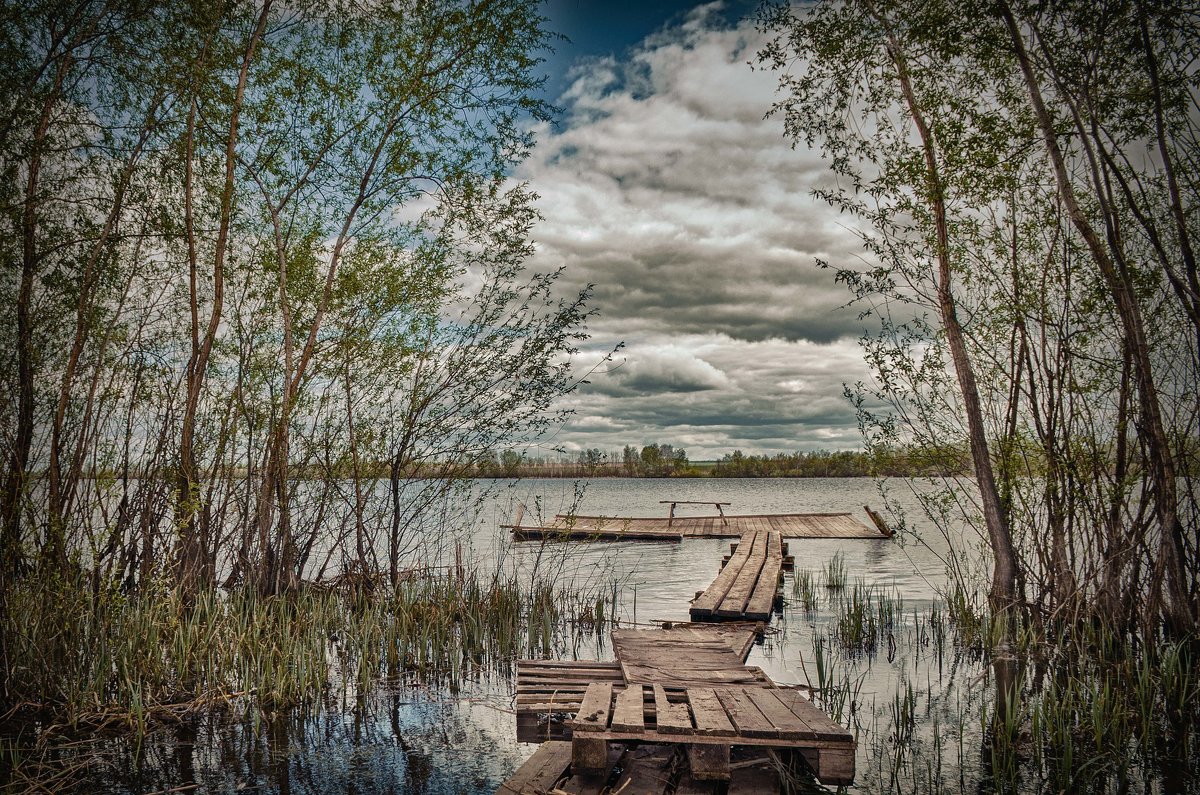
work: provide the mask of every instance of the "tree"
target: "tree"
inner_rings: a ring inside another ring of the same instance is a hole
[[[1183,75],[1195,52],[1190,15],[1151,4],[1060,4],[1045,6],[862,1],[797,10],[765,6],[759,20],[773,37],[761,57],[781,74],[778,112],[795,141],[822,148],[841,185],[817,194],[860,220],[869,268],[839,267],[837,273],[881,330],[862,341],[876,382],[848,391],[858,409],[870,453],[896,451],[932,461],[966,442],[977,478],[966,489],[952,482],[948,496],[978,495],[980,501],[954,517],[936,500],[927,500],[928,513],[957,545],[953,521],[981,522],[993,552],[992,608],[1038,623],[1090,616],[1126,633],[1141,621],[1147,638],[1162,623],[1183,634],[1195,623],[1197,550],[1181,530],[1198,515],[1183,479],[1196,464],[1190,446],[1176,441],[1193,435],[1199,409],[1193,388],[1198,368],[1188,217],[1195,188],[1171,164],[1195,156],[1194,82]],[[1138,572],[1156,571],[1148,588]]]
[[[161,572],[189,595],[221,578],[271,595],[338,564],[375,576],[384,555],[394,580],[422,522],[498,449],[531,441],[562,417],[554,400],[575,387],[570,358],[585,335],[587,292],[561,295],[555,273],[528,273],[534,196],[507,176],[534,143],[526,122],[549,119],[549,107],[537,97],[536,56],[548,38],[534,3],[517,0],[372,4],[331,8],[261,2],[219,5],[85,2],[68,10],[55,2],[5,12],[2,206],[5,310],[0,424],[8,441],[0,484],[0,549],[6,581],[23,569],[30,549],[53,571],[84,565],[98,584],[111,576],[131,587]],[[370,486],[383,475],[390,489]]]

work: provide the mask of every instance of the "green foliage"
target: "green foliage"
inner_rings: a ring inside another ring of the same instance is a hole
[[[879,324],[861,342],[873,379],[846,387],[870,457],[881,463],[902,459],[909,473],[927,474],[934,488],[913,489],[936,531],[951,544],[950,571],[962,592],[974,592],[990,567],[974,565],[959,528],[966,524],[996,544],[970,476],[989,468],[995,475],[999,510],[1016,548],[1017,575],[1034,623],[1042,612],[1094,617],[1136,634],[1162,620],[1184,629],[1195,620],[1197,549],[1183,530],[1200,522],[1195,476],[1196,379],[1200,369],[1200,314],[1187,282],[1194,275],[1197,181],[1177,166],[1197,159],[1196,117],[1181,109],[1196,102],[1194,14],[1161,4],[1059,3],[1049,7],[1002,3],[888,2],[764,4],[757,19],[768,38],[759,61],[777,72],[780,91],[774,109],[790,139],[820,151],[834,176],[814,193],[846,215],[862,246],[862,257],[849,262],[817,261],[847,287],[863,318]],[[967,463],[964,363],[974,375],[989,456]],[[1038,87],[1066,164],[1067,186],[1060,185],[1028,85]],[[944,298],[961,329],[967,362],[952,362]],[[950,271],[946,284],[937,269],[943,231]],[[1029,80],[1016,55],[1018,42],[1031,54]],[[1115,277],[1100,266],[1105,257],[1120,264]],[[927,151],[916,128],[918,117],[927,128]],[[1099,231],[1099,242],[1085,240],[1084,225]],[[1015,33],[1004,22],[1005,12],[1014,14]],[[945,209],[945,228],[939,229],[937,207]]]
[[[4,581],[42,559],[59,568],[81,551],[93,577],[146,588],[160,573],[189,591],[221,580],[256,584],[266,594],[348,570],[398,576],[438,501],[463,490],[462,479],[502,449],[534,441],[566,415],[556,400],[576,387],[571,359],[586,336],[587,293],[563,292],[554,273],[528,272],[534,195],[508,177],[534,145],[530,124],[548,120],[551,108],[539,98],[538,53],[551,39],[533,1],[425,3],[406,0],[382,5],[83,3],[68,16],[56,2],[9,9],[0,48],[4,120],[0,132],[0,258],[5,262],[0,347],[3,387],[0,426],[15,442],[0,476]]]

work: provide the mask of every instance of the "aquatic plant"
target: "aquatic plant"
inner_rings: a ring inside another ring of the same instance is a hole
[[[841,590],[845,588],[847,581],[847,570],[843,553],[839,550],[827,562],[824,569],[824,587],[831,590]]]
[[[813,612],[819,604],[819,597],[815,578],[809,570],[802,570],[795,573],[793,577],[793,596],[801,605],[806,612]]]

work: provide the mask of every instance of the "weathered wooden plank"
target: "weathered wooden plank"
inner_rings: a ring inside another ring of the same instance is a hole
[[[775,695],[775,690],[767,688],[753,688],[743,691],[765,717],[776,729],[780,738],[803,739],[801,738],[815,739],[815,734],[806,722],[800,719],[789,706],[781,702]]]
[[[612,701],[613,686],[611,682],[598,682],[589,685],[580,709],[571,725],[574,732],[602,731],[607,728]]]
[[[862,522],[850,514],[831,514],[727,515],[723,524],[720,516],[685,517],[676,516],[668,528],[668,520],[660,517],[605,517],[585,516],[573,517],[557,516],[550,525],[502,525],[512,531],[515,540],[662,540],[676,541],[683,537],[706,537],[737,538],[752,529],[754,520],[759,519],[789,538],[837,538],[884,539],[879,530]]]
[[[769,685],[760,673],[748,668],[742,667],[732,670],[713,670],[705,671],[678,668],[670,671],[655,667],[633,665],[626,668],[626,680],[631,683],[653,684],[658,683],[668,687],[680,688],[694,686]]]
[[[656,711],[656,725],[658,733],[669,734],[688,734],[695,733],[687,705],[671,703],[668,699],[663,687],[657,683],[652,686]]]
[[[696,780],[713,781],[730,781],[730,752],[732,748],[728,745],[692,744],[687,746],[687,753],[691,777]]]
[[[817,751],[818,761],[814,768],[817,777],[823,784],[832,785],[848,785],[853,783],[855,771],[855,752],[853,746],[846,748],[822,748]]]
[[[604,770],[609,754],[609,746],[607,740],[601,736],[597,736],[592,733],[576,731],[572,736],[571,745],[571,764],[572,770],[592,774]]]
[[[539,659],[520,659],[516,661],[517,670],[546,668],[553,669],[605,670],[617,667],[618,663],[614,661],[574,660]]]
[[[544,795],[554,789],[557,783],[566,773],[571,763],[571,742],[547,742],[540,746],[534,753],[497,791],[498,795]]]
[[[716,614],[728,592],[738,582],[742,569],[751,559],[751,550],[754,537],[743,537],[737,551],[733,553],[728,563],[699,598],[693,602],[690,612],[693,617],[703,617]]]
[[[744,688],[722,688],[715,691],[739,735],[752,738],[768,738],[779,739],[778,731],[749,698]]]
[[[612,635],[614,652],[619,659],[626,683],[657,683],[677,688],[695,684],[755,684],[762,678],[758,672],[747,669],[742,662],[753,636],[750,631],[743,629],[732,634],[708,625],[674,627],[668,630],[616,630]],[[742,638],[742,649],[736,651],[730,646],[729,637]]]
[[[747,603],[756,585],[766,557],[767,534],[756,530],[748,544],[745,539],[739,547],[739,553],[744,546],[750,545],[749,556],[739,569],[735,580],[728,589],[716,610],[712,611],[714,615],[724,617],[742,617]]]
[[[689,688],[686,693],[693,715],[697,734],[712,736],[734,736],[736,732],[714,690],[710,688]]]
[[[853,743],[853,736],[846,728],[835,722],[797,691],[786,689],[777,689],[774,694],[778,700],[790,709],[794,715],[806,724],[813,733],[814,737],[819,740],[839,740]]]
[[[636,684],[627,687],[617,695],[611,722],[612,729],[616,731],[640,731],[645,727],[644,710],[644,690],[642,685]]]
[[[767,536],[766,557],[758,578],[744,611],[746,618],[765,621],[769,620],[775,602],[783,560],[782,549],[782,536],[776,531],[768,531]]]

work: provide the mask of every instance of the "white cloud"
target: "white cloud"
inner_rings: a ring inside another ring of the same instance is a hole
[[[594,305],[602,314],[592,325],[598,350],[622,340],[629,342],[624,364],[598,376],[573,399],[580,413],[558,438],[572,445],[608,449],[655,440],[686,445],[694,457],[731,450],[770,451],[859,445],[853,413],[842,397],[842,385],[868,376],[856,340],[862,328],[855,311],[843,308],[849,294],[814,261],[857,262],[860,243],[836,212],[810,195],[814,186],[829,178],[819,155],[785,140],[780,118],[762,118],[775,99],[776,75],[748,67],[761,43],[751,23],[722,28],[703,7],[679,25],[651,36],[624,61],[607,58],[580,64],[562,101],[568,112],[559,127],[541,127],[536,152],[517,172],[539,195],[544,221],[535,228],[538,268],[565,266],[567,287],[596,284]]]

